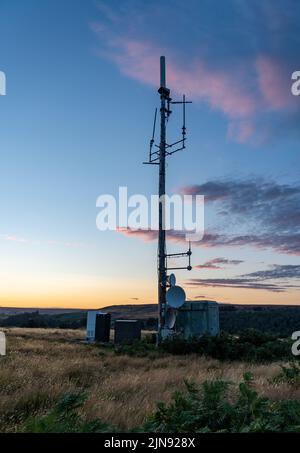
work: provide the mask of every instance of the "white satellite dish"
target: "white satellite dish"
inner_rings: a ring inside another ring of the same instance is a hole
[[[170,274],[169,278],[168,276],[169,285],[172,287],[174,287],[176,284],[176,276],[174,274]]]
[[[165,319],[165,323],[168,328],[172,330],[175,325],[176,319],[176,310],[172,308],[168,308],[166,312]]]
[[[180,308],[184,303],[186,299],[186,296],[184,291],[181,287],[177,286],[173,286],[167,291],[166,296],[166,300],[169,307],[176,308]]]

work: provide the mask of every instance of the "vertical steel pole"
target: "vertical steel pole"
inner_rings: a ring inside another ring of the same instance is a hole
[[[165,325],[166,290],[166,268],[165,257],[166,253],[165,220],[165,204],[164,200],[165,190],[165,167],[166,135],[166,102],[167,96],[166,81],[165,58],[163,55],[160,59],[160,87],[159,91],[161,96],[161,108],[160,112],[161,116],[160,140],[159,165],[159,195],[160,199],[159,206],[159,226],[158,249],[158,301],[159,315],[158,338],[158,343],[160,343],[162,339],[162,330]]]

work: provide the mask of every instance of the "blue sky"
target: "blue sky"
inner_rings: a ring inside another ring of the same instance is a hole
[[[168,188],[170,192],[178,189],[206,194],[206,231],[213,236],[194,248],[193,262],[196,267],[191,274],[177,273],[190,298],[203,296],[227,302],[297,303],[299,298],[299,181],[299,129],[300,99],[290,95],[291,73],[299,68],[299,4],[294,1],[260,1],[225,0],[221,3],[214,1],[157,1],[21,0],[0,0],[0,68],[7,76],[7,95],[0,97],[1,152],[0,191],[1,220],[0,233],[2,287],[0,305],[102,306],[111,303],[156,302],[156,243],[126,234],[96,231],[96,198],[103,193],[117,194],[119,186],[128,186],[129,194],[140,193],[148,195],[157,191],[157,169],[141,165],[147,154],[157,96],[159,55],[166,54],[169,85],[175,98],[184,91],[194,102],[188,109],[188,149],[168,162]],[[178,117],[174,114],[170,131],[175,140]],[[171,238],[169,249],[184,250],[185,244],[180,242],[175,245]],[[217,266],[209,262],[224,259]],[[257,271],[274,273],[253,275]]]

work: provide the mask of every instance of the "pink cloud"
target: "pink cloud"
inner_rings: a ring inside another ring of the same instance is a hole
[[[28,239],[27,239],[14,235],[6,234],[8,235],[4,235],[4,239],[7,241],[23,243],[28,243]]]
[[[245,75],[240,68],[235,68],[235,72],[211,68],[203,61],[196,59],[188,66],[183,67],[178,65],[165,49],[155,47],[152,43],[140,40],[123,37],[112,37],[106,36],[108,47],[112,50],[101,54],[116,63],[122,73],[143,83],[157,87],[159,86],[159,56],[163,54],[167,55],[168,64],[167,77],[168,83],[172,90],[181,95],[184,93],[195,100],[204,101],[208,103],[213,109],[219,110],[231,118],[243,118],[254,114],[257,107],[257,102],[254,96],[242,87],[239,81],[245,79]],[[96,24],[92,24],[92,28],[95,33],[99,35],[103,34],[103,29]]]
[[[158,231],[154,230],[133,230],[129,228],[118,228],[117,232],[129,237],[137,238],[146,242],[150,242],[158,240]],[[167,239],[174,243],[178,243],[187,244],[186,237],[186,232],[180,231],[171,230],[166,232]],[[206,246],[210,247],[217,239],[218,235],[212,234],[206,234],[202,240],[196,245]]]
[[[230,139],[235,141],[239,143],[245,143],[249,141],[253,135],[254,133],[254,126],[251,120],[243,120],[241,121],[233,121],[229,123],[227,137]]]
[[[193,101],[204,102],[212,109],[223,113],[229,120],[227,135],[228,139],[241,143],[250,143],[255,146],[259,146],[267,140],[272,132],[268,125],[268,117],[261,121],[263,115],[272,112],[289,113],[291,109],[299,109],[290,93],[290,75],[286,69],[287,62],[284,55],[274,58],[267,55],[257,55],[241,57],[235,64],[230,66],[228,62],[212,60],[213,54],[203,53],[203,48],[190,50],[185,61],[179,58],[174,49],[163,47],[153,39],[147,40],[144,33],[135,26],[135,21],[129,26],[122,27],[124,16],[129,13],[128,8],[118,10],[108,7],[106,3],[100,10],[102,15],[101,21],[90,24],[92,29],[99,37],[101,48],[99,55],[115,63],[123,74],[140,82],[155,87],[159,87],[159,55],[166,55],[168,64],[167,71],[167,81],[175,97],[184,93]],[[139,9],[133,8],[130,14],[134,13],[137,21],[145,18]],[[273,8],[272,13],[267,10],[269,23],[274,19]]]
[[[280,64],[272,58],[265,56],[259,56],[256,61],[256,67],[258,79],[258,85],[266,105],[266,107],[272,110],[282,110],[292,105],[292,97],[290,93],[290,77],[286,77]]]
[[[229,247],[243,247],[245,246],[252,247],[263,250],[272,249],[280,253],[298,256],[300,255],[300,249],[299,234],[291,235],[274,235],[273,233],[262,235],[246,235],[236,236],[222,235],[215,233],[206,233],[201,241],[193,243],[193,246],[208,248]],[[116,230],[120,233],[130,237],[137,238],[146,242],[149,242],[157,240],[157,231],[149,230],[134,230],[123,228]],[[179,231],[167,231],[167,239],[172,242],[183,244],[187,244],[185,237],[185,232]]]
[[[136,237],[146,242],[150,242],[156,240],[158,236],[158,232],[153,230],[133,230],[129,228],[119,228],[121,227],[117,228],[117,232],[129,237]]]

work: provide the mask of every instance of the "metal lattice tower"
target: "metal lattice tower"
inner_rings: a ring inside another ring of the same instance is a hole
[[[143,164],[159,165],[159,220],[158,243],[158,311],[159,317],[158,336],[157,340],[159,344],[162,340],[165,327],[166,301],[166,295],[168,284],[168,277],[167,272],[171,269],[183,269],[192,270],[190,261],[191,255],[191,247],[186,253],[167,254],[166,247],[166,234],[164,222],[165,216],[165,204],[164,197],[166,193],[166,157],[185,149],[186,138],[185,109],[187,102],[184,95],[182,101],[172,101],[170,95],[170,91],[166,86],[166,67],[165,58],[163,55],[160,59],[160,87],[158,91],[160,95],[160,138],[159,145],[155,145],[155,134],[157,115],[157,108],[155,111],[153,133],[150,143],[149,161]],[[167,144],[166,127],[171,112],[170,108],[172,104],[181,104],[183,107],[183,115],[182,138],[171,144]],[[176,267],[168,268],[167,259],[175,257],[185,257],[189,260],[188,266],[184,267]]]

